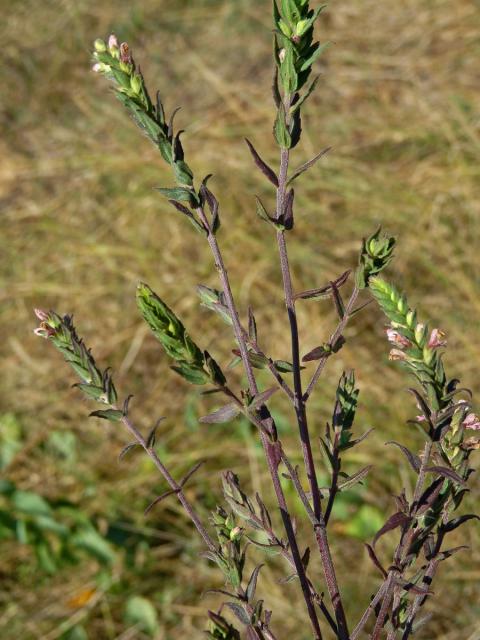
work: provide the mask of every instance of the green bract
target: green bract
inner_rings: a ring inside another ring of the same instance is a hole
[[[393,257],[393,253],[396,242],[395,238],[385,235],[381,233],[381,228],[379,227],[376,232],[366,239],[363,240],[362,250],[360,256],[359,264],[356,274],[356,283],[358,287],[362,289],[368,287],[370,279],[378,274],[385,269]]]
[[[171,367],[189,382],[200,385],[211,383],[223,386],[225,379],[219,366],[207,352],[203,352],[190,337],[182,323],[176,315],[147,284],[140,283],[137,288],[137,304],[145,320],[155,336],[162,345],[165,351],[176,363]]]

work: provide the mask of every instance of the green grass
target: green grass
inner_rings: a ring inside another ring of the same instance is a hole
[[[220,582],[217,572],[197,557],[201,547],[174,500],[143,518],[143,508],[164,487],[148,462],[136,455],[119,466],[115,460],[126,437],[116,428],[86,419],[90,408],[70,386],[74,381],[58,358],[32,334],[34,305],[75,313],[76,323],[102,364],[111,364],[121,393],[134,393],[133,415],[146,428],[163,414],[159,449],[179,475],[199,457],[208,461],[188,490],[209,509],[219,491],[218,471],[232,466],[250,486],[267,490],[268,482],[255,435],[245,425],[200,427],[195,419],[212,406],[177,379],[137,313],[134,296],[136,281],[146,280],[180,314],[191,334],[226,365],[231,347],[229,328],[198,307],[195,284],[217,285],[209,253],[183,219],[172,211],[152,188],[171,181],[154,148],[143,140],[88,65],[91,41],[112,31],[130,42],[150,85],[160,87],[169,107],[184,105],[178,121],[189,124],[185,140],[189,161],[197,175],[213,172],[223,220],[220,239],[243,314],[250,303],[256,311],[261,344],[279,358],[289,358],[276,249],[267,227],[254,215],[254,192],[272,203],[272,196],[253,167],[242,137],[249,135],[267,160],[276,163],[272,127],[269,2],[246,0],[117,2],[20,0],[3,6],[0,168],[1,262],[2,453],[8,440],[11,453],[2,473],[21,490],[36,492],[55,505],[67,499],[112,543],[115,561],[104,566],[88,553],[51,575],[38,570],[32,547],[11,540],[2,543],[0,629],[3,638],[54,640],[77,624],[94,640],[147,637],[125,618],[126,601],[135,594],[148,598],[158,613],[158,638],[201,637],[206,610],[218,601],[198,594]],[[316,287],[354,265],[361,238],[381,223],[398,238],[397,258],[388,272],[419,309],[449,334],[448,371],[478,393],[479,345],[480,140],[478,102],[479,14],[469,0],[407,0],[401,3],[335,1],[321,23],[325,38],[335,41],[322,61],[320,88],[305,112],[303,141],[294,155],[299,164],[328,144],[334,148],[298,185],[297,225],[291,240],[291,258],[298,289]],[[387,361],[382,316],[372,304],[348,329],[349,345],[332,362],[310,412],[313,431],[319,436],[333,404],[334,383],[344,368],[355,366],[362,393],[357,429],[377,428],[351,460],[352,467],[375,462],[375,469],[362,496],[341,504],[333,524],[348,608],[357,617],[376,579],[362,546],[394,504],[390,496],[400,482],[412,481],[399,462],[399,453],[382,444],[393,437],[419,445],[418,435],[404,422],[415,413],[403,373]],[[474,640],[478,631],[480,562],[476,524],[459,529],[451,543],[471,545],[442,568],[429,607],[435,616],[423,638]],[[277,584],[283,566],[275,561],[259,582],[285,636],[297,639],[303,611],[294,600],[295,586]],[[327,302],[309,301],[299,308],[301,327],[309,330],[304,352],[326,339],[334,319]],[[294,445],[290,414],[280,401],[278,410],[287,443]],[[474,510],[478,479],[464,508]],[[378,545],[388,559],[389,541]],[[79,630],[63,636],[83,640]],[[313,575],[322,580],[318,562]]]

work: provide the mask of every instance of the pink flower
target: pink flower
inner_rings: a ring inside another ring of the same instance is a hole
[[[130,64],[132,63],[132,59],[129,47],[127,43],[123,42],[120,46],[120,58],[121,62],[125,63]]]
[[[475,430],[480,430],[480,419],[473,413],[469,413],[464,420],[462,424],[466,429]]]
[[[118,48],[118,41],[116,36],[112,33],[109,37],[108,42],[108,47],[109,49]]]
[[[55,330],[49,323],[50,318],[49,314],[42,310],[37,308],[34,309],[35,314],[39,320],[41,320],[40,326],[33,331],[35,335],[39,336],[47,339],[48,338],[55,334]]]
[[[49,317],[48,313],[40,309],[36,308],[35,307],[34,312],[37,318],[43,322],[45,322]]]
[[[411,347],[411,342],[404,336],[394,329],[388,328],[386,331],[389,342],[397,346],[407,348]]]
[[[433,349],[446,346],[447,342],[445,339],[445,333],[437,328],[432,330],[428,344],[429,349]]]

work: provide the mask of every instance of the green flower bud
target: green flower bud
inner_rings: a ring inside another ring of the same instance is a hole
[[[381,234],[380,226],[373,235],[364,240],[359,260],[359,266],[356,273],[356,283],[359,288],[364,288],[368,287],[370,278],[376,276],[388,265],[392,258],[395,244],[395,238]]]
[[[141,93],[142,87],[142,79],[140,75],[138,74],[134,74],[136,75],[131,76],[130,81],[131,88],[134,93],[138,95],[142,94]]]
[[[94,41],[94,48],[96,52],[106,52],[107,50],[107,46],[105,42],[101,39],[99,38]]]

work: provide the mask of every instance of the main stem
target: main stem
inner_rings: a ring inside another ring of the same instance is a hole
[[[278,231],[277,236],[284,290],[285,303],[290,325],[294,391],[294,407],[300,435],[303,457],[312,496],[314,514],[318,523],[315,527],[315,535],[323,566],[328,591],[334,608],[340,640],[349,640],[348,628],[334,567],[330,551],[326,529],[322,514],[321,499],[312,451],[302,387],[299,338],[294,296],[285,236],[285,231]],[[277,219],[284,213],[285,207],[289,158],[289,149],[281,149],[280,169],[278,179],[279,185],[277,191]]]
[[[309,584],[301,558],[292,522],[278,473],[278,467],[281,459],[278,444],[276,426],[267,408],[264,404],[259,411],[262,422],[270,435],[261,430],[261,440],[281,515],[289,543],[313,630],[316,640],[323,640],[316,611],[311,598]],[[248,349],[236,307],[227,272],[218,243],[202,208],[198,208],[197,213],[208,232],[208,242],[213,254],[215,264],[232,321],[235,337],[237,341],[248,382],[249,390],[252,395],[258,395],[258,389],[253,371],[248,355]]]

